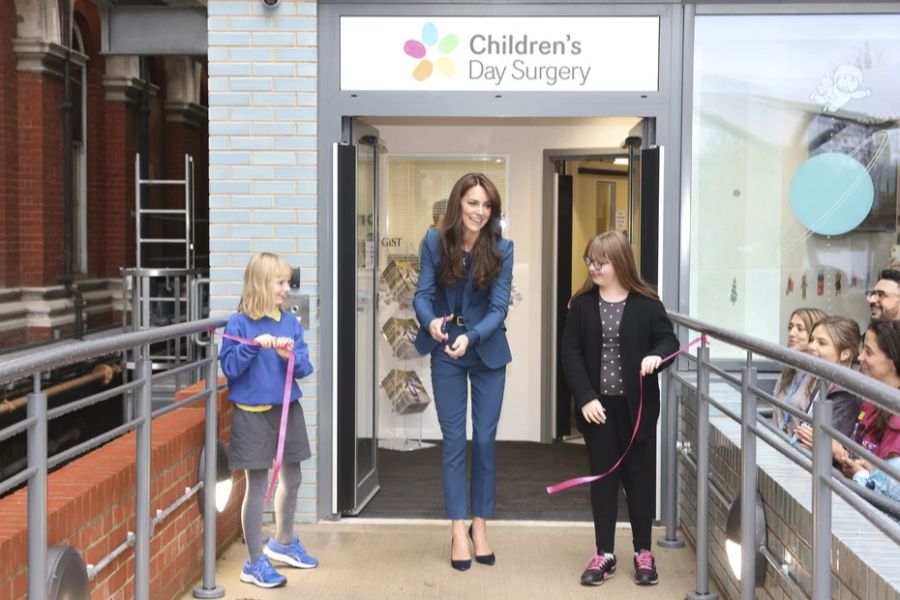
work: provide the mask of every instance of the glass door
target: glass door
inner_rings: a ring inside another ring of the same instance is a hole
[[[377,285],[377,255],[379,192],[379,163],[383,149],[379,144],[378,131],[357,119],[349,120],[350,143],[336,145],[338,216],[338,399],[338,510],[344,514],[357,515],[379,490],[378,478],[375,362]]]

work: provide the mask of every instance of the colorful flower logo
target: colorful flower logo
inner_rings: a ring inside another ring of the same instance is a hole
[[[407,40],[403,47],[405,54],[419,61],[412,73],[413,77],[418,81],[425,81],[433,74],[435,67],[444,77],[449,77],[455,74],[455,66],[452,60],[448,55],[457,47],[459,40],[457,34],[448,34],[439,39],[438,31],[436,25],[431,22],[427,22],[423,25],[421,41],[415,40]],[[427,56],[429,49],[436,46],[439,54],[433,63]]]

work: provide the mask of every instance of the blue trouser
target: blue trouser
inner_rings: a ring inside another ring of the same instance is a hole
[[[466,493],[466,425],[469,381],[472,389],[472,412],[473,428],[471,482],[470,496],[472,516],[488,518],[494,515],[496,500],[496,433],[502,404],[506,366],[493,370],[484,365],[475,351],[470,349],[462,358],[456,360],[445,355],[443,345],[432,353],[431,369],[436,409],[443,436],[442,475],[446,511],[448,519],[465,519],[468,515]]]

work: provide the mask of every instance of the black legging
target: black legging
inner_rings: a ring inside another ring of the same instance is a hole
[[[595,531],[595,543],[600,552],[614,552],[615,532],[618,509],[617,505],[619,481],[624,485],[635,550],[651,550],[651,533],[656,497],[656,430],[655,425],[647,437],[636,441],[618,468],[608,476],[591,484],[591,500]],[[633,427],[628,411],[625,397],[621,396],[600,397],[608,421],[601,425],[587,423],[578,411],[578,426],[584,435],[592,476],[604,473],[612,467],[625,450],[631,438]]]

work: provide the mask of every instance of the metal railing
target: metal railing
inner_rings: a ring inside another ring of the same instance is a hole
[[[45,600],[48,587],[47,533],[47,478],[49,469],[128,432],[136,430],[135,528],[111,553],[87,569],[89,580],[129,547],[135,547],[134,597],[139,600],[150,600],[150,542],[155,525],[202,488],[213,491],[216,481],[218,358],[216,343],[209,344],[206,356],[167,371],[153,374],[149,345],[191,336],[224,326],[225,321],[208,319],[118,335],[40,351],[0,364],[0,384],[31,377],[34,388],[28,397],[26,418],[0,431],[0,442],[25,431],[27,437],[27,469],[0,482],[0,495],[27,481],[28,597],[34,600]],[[170,507],[154,509],[152,519],[150,506],[151,420],[200,399],[206,399],[204,480],[188,490]],[[135,379],[73,402],[48,410],[47,397],[41,386],[41,374],[52,369],[103,356],[132,351],[136,359]],[[122,425],[53,456],[48,456],[47,424],[49,420],[133,392],[135,408]],[[206,382],[204,389],[184,399],[153,410],[151,401],[153,384],[186,370],[204,369]],[[214,493],[204,493],[204,538],[203,582],[194,592],[195,597],[216,598],[225,594],[215,583],[215,541],[216,513]]]
[[[697,495],[696,502],[696,590],[687,596],[691,599],[712,599],[718,596],[709,590],[709,507],[710,405],[741,425],[741,541],[741,599],[749,600],[755,597],[757,548],[746,540],[756,540],[757,440],[761,440],[811,474],[812,494],[812,599],[831,598],[832,572],[832,492],[838,495],[889,538],[900,545],[900,528],[859,496],[853,482],[832,468],[832,440],[836,440],[892,477],[900,480],[900,471],[832,426],[832,401],[825,398],[828,384],[833,383],[889,412],[900,415],[900,391],[853,370],[740,333],[717,327],[677,313],[668,313],[684,340],[690,330],[741,349],[746,353],[746,362],[739,376],[727,372],[711,363],[708,342],[702,342],[695,357],[687,353],[664,374],[663,431],[662,458],[664,473],[662,514],[666,529],[665,538],[658,542],[664,546],[684,545],[677,537],[678,465],[678,387],[689,390],[696,395],[696,447],[692,449],[696,456]],[[812,417],[780,401],[757,385],[757,371],[753,362],[754,356],[775,361],[814,376],[819,380],[820,390],[812,402]],[[782,433],[761,417],[757,409],[759,400],[781,409],[814,429],[812,454],[792,446]],[[739,414],[709,394],[711,374],[740,390],[741,405]],[[787,583],[799,594],[807,595],[792,580]],[[696,381],[689,380],[688,370],[696,374]],[[764,553],[763,558],[774,563],[772,557]],[[782,576],[780,565],[774,570]]]

